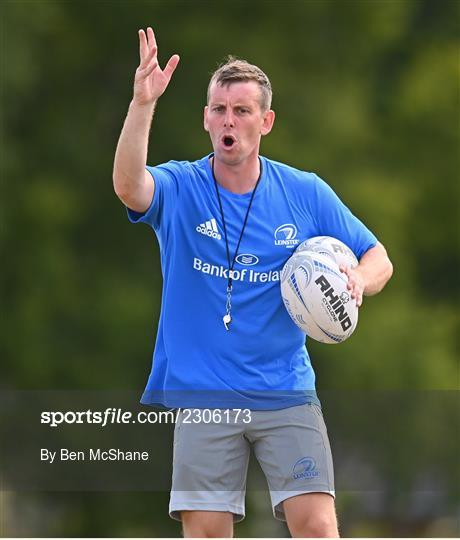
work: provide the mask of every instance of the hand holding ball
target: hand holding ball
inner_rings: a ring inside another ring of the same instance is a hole
[[[284,304],[293,322],[310,337],[320,342],[333,344],[345,341],[353,332],[357,326],[358,316],[358,309],[347,288],[348,276],[340,271],[339,265],[346,265],[354,268],[359,262],[348,247],[338,240],[328,237],[317,237],[302,243],[284,266],[281,277],[281,292]],[[340,262],[336,261],[337,256],[341,257]]]

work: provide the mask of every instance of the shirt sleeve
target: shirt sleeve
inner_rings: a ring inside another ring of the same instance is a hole
[[[170,162],[153,167],[147,166],[146,168],[150,173],[155,184],[154,193],[150,206],[145,212],[141,213],[127,208],[128,219],[133,223],[145,223],[151,226],[157,232],[168,224],[176,207],[177,198],[179,197],[180,176],[184,174],[180,162]]]
[[[329,185],[316,175],[314,175],[315,184],[314,193],[317,227],[321,236],[330,236],[338,239],[345,243],[354,253],[359,260],[368,250],[376,245],[378,241],[374,235],[348,208],[339,198]]]

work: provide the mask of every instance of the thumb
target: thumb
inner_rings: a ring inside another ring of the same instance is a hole
[[[178,64],[180,59],[179,55],[175,54],[170,58],[163,71],[163,72],[166,77],[168,81],[168,83],[172,76],[172,75],[176,68]]]

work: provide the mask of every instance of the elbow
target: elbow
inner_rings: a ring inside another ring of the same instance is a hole
[[[393,274],[393,265],[387,255],[384,268],[382,278],[378,292],[381,292],[391,278]]]
[[[393,265],[387,254],[386,250],[383,245],[379,244],[377,247],[378,252],[378,270],[374,280],[372,284],[369,288],[364,294],[371,296],[380,293],[385,287],[388,282],[391,278],[394,270]]]
[[[381,255],[383,255],[384,265],[383,275],[384,277],[382,287],[382,289],[391,278],[392,277],[394,268],[392,263],[385,248],[382,244],[379,243],[379,247],[381,251]]]
[[[152,202],[154,191],[154,184],[152,181],[146,182],[144,178],[137,181],[122,175],[113,173],[113,183],[114,191],[119,200],[128,208],[137,212],[146,212]]]
[[[387,256],[387,262],[386,277],[385,284],[390,280],[393,274],[393,269],[394,271],[393,265],[389,258]]]
[[[382,246],[384,253],[386,261],[386,279],[385,284],[389,281],[393,274],[393,265],[384,246]]]
[[[122,183],[121,179],[118,174],[114,171],[112,175],[113,186],[115,194],[119,197],[120,197],[120,193],[122,192]]]
[[[113,174],[113,185],[114,191],[119,200],[124,204],[128,206],[127,202],[129,199],[129,192],[128,187],[125,181],[119,175]]]
[[[115,195],[119,198],[117,199],[121,200],[123,203],[126,195],[126,192],[122,189],[120,189],[114,182],[114,189]]]
[[[393,265],[389,258],[388,259],[388,280],[392,277],[394,269]]]

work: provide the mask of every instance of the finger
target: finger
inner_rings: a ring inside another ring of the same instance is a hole
[[[348,283],[347,286],[348,290],[352,291],[351,292],[352,297],[355,298],[356,296],[360,291],[360,286],[358,283],[355,278],[351,278]]]
[[[140,62],[141,64],[148,54],[149,50],[148,48],[147,39],[145,33],[143,29],[138,30],[139,40],[139,46]]]
[[[149,64],[152,60],[154,57],[156,61],[156,57],[157,51],[156,47],[150,50],[144,59],[141,63],[139,67],[142,69],[145,69]]]
[[[148,77],[154,70],[158,68],[158,62],[155,58],[155,61],[154,61],[147,66],[146,67],[143,71],[143,76]]]
[[[150,63],[146,66],[142,68],[140,67],[137,69],[135,79],[136,81],[140,81],[144,80],[149,77],[150,74],[157,68],[158,68],[158,63],[156,59]]]
[[[363,289],[361,286],[357,285],[356,284],[354,291],[354,296],[356,299],[356,303],[358,307],[361,305],[363,296]]]
[[[180,59],[179,55],[176,54],[171,57],[168,62],[163,71],[164,74],[168,81],[171,79],[172,75],[176,68],[178,64]]]
[[[155,48],[157,48],[157,45],[155,36],[152,28],[148,26],[147,30],[148,46],[150,49]]]

